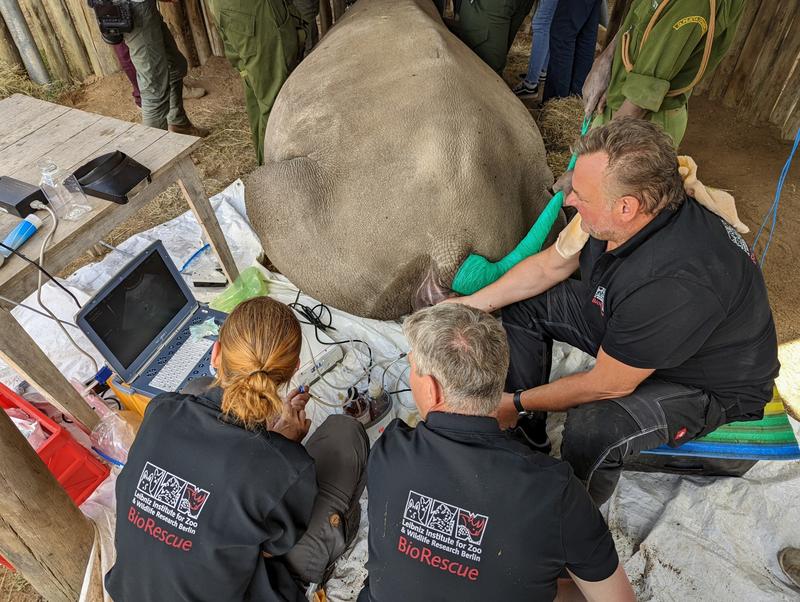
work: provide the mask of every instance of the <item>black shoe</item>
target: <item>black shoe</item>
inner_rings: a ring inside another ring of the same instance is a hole
[[[549,455],[552,450],[552,446],[546,431],[546,414],[537,411],[536,413],[524,414],[520,416],[515,431],[528,445],[537,451]]]
[[[512,92],[518,97],[522,99],[532,98],[538,95],[538,85],[533,85],[529,84],[526,80],[524,80],[512,88]]]

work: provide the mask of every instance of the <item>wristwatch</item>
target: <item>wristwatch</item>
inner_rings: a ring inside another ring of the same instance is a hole
[[[513,403],[515,407],[519,414],[523,414],[527,412],[527,410],[523,406],[521,402],[521,394],[525,389],[520,389],[515,391],[513,395]]]

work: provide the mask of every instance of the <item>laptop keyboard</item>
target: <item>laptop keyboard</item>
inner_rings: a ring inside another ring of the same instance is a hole
[[[198,339],[188,338],[150,382],[148,386],[167,392],[173,392],[186,378],[215,342],[206,338]]]

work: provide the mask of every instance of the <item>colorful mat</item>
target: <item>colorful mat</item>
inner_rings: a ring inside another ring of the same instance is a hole
[[[736,422],[725,425],[703,437],[688,442],[677,448],[662,446],[643,453],[661,455],[688,456],[746,460],[789,460],[800,459],[800,449],[780,397],[776,390],[772,401],[765,406],[764,418],[758,421]]]

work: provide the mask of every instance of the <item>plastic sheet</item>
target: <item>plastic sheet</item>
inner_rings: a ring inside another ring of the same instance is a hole
[[[131,411],[112,412],[103,417],[91,434],[92,447],[105,460],[116,466],[123,466],[127,461],[128,453],[143,419],[136,413]]]
[[[263,296],[269,294],[269,288],[264,276],[260,270],[253,266],[243,270],[233,284],[232,284],[217,296],[210,304],[211,308],[222,312],[229,313],[238,305],[244,301],[259,296]]]

